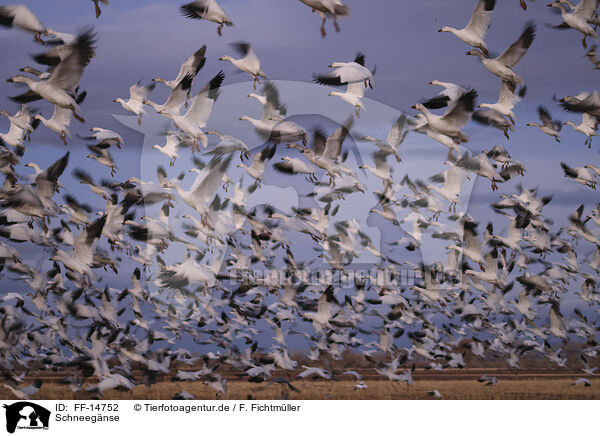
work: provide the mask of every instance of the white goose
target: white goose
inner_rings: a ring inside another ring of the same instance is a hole
[[[325,24],[328,17],[332,16],[336,32],[341,32],[337,22],[337,18],[349,16],[350,9],[339,0],[299,0],[304,4],[312,8],[313,12],[317,12],[322,18],[322,24],[320,29],[322,38],[326,38]]]
[[[214,0],[198,0],[181,6],[180,11],[186,17],[192,19],[204,19],[219,24],[217,31],[219,36],[222,36],[222,30],[225,24],[230,27],[234,25],[220,5]]]
[[[10,123],[9,131],[5,134],[0,134],[0,140],[9,145],[16,148],[22,145],[28,135],[32,132],[35,127],[32,123],[32,119],[31,112],[27,105],[22,104],[18,112],[11,116],[6,110],[0,110],[0,115],[3,115],[7,117]]]
[[[592,169],[584,167],[579,167],[573,168],[569,166],[563,162],[561,162],[561,166],[564,172],[565,177],[574,179],[578,183],[582,185],[587,186],[593,189],[596,189],[596,184],[598,181],[597,177],[595,173]]]
[[[445,89],[432,98],[421,103],[428,109],[438,109],[450,106],[451,107],[455,104],[459,97],[464,94],[467,90],[460,86],[452,83],[433,80],[428,84],[441,87]]]
[[[43,125],[59,134],[64,144],[67,145],[67,137],[71,137],[68,127],[71,122],[71,110],[66,108],[61,107],[57,105],[54,105],[54,111],[52,117],[49,119],[44,118],[41,114],[37,114],[34,118],[42,122]]]
[[[514,126],[516,117],[512,109],[517,105],[525,95],[527,90],[526,86],[521,87],[518,93],[513,92],[509,83],[503,80],[500,90],[499,97],[497,103],[491,104],[487,103],[483,103],[478,106],[481,108],[486,108],[494,110],[508,118]]]
[[[189,109],[184,116],[177,113],[171,113],[167,116],[172,119],[176,127],[186,134],[190,138],[196,142],[192,146],[192,150],[198,150],[197,144],[199,140],[205,149],[208,143],[206,135],[202,130],[206,125],[208,119],[212,111],[213,106],[219,95],[220,89],[225,76],[223,72],[219,72],[216,76],[212,78],[208,84],[200,90],[198,94],[194,97]]]
[[[479,0],[466,27],[463,29],[457,29],[445,26],[440,29],[439,32],[449,32],[453,34],[462,41],[469,45],[480,48],[485,55],[489,54],[487,46],[484,41],[485,37],[490,25],[491,16],[495,6],[496,0]]]
[[[434,129],[443,134],[452,138],[458,143],[468,141],[468,138],[460,131],[470,119],[474,110],[475,103],[478,93],[474,90],[470,90],[462,95],[457,101],[456,105],[441,116],[432,113],[422,104],[415,105],[411,108],[421,111],[427,120],[428,124]]]
[[[44,43],[40,36],[44,35],[48,35],[48,29],[34,14],[31,10],[24,5],[18,4],[14,5],[0,6],[0,25],[11,28],[16,27],[34,34],[35,40],[40,43]]]
[[[360,109],[365,110],[364,104],[362,102],[362,97],[364,96],[365,86],[360,82],[348,83],[346,92],[331,91],[328,95],[331,96],[336,96],[340,98],[345,102],[349,104],[354,108],[356,117],[360,119]]]
[[[578,31],[584,35],[582,42],[584,48],[587,48],[586,40],[588,36],[597,40],[598,36],[595,30],[589,23],[594,17],[596,14],[600,4],[600,0],[581,0],[572,11],[568,11],[563,3],[559,1],[552,2],[547,6],[559,9],[564,22],[554,27],[561,29],[572,28]]]
[[[363,82],[365,88],[368,86],[372,88],[374,83],[373,72],[365,67],[365,55],[359,52],[353,62],[335,62],[328,66],[335,69],[334,71],[328,74],[313,76],[313,81],[320,84],[332,86],[343,86],[352,83]]]
[[[162,83],[172,89],[174,89],[187,75],[191,75],[194,78],[203,67],[206,61],[206,45],[204,45],[184,61],[175,79],[171,80],[167,80],[162,78],[153,78],[152,81]]]
[[[267,78],[266,74],[261,70],[260,61],[249,43],[245,42],[239,42],[237,43],[230,44],[233,50],[243,57],[239,59],[235,59],[227,55],[221,56],[218,60],[231,62],[234,66],[240,70],[249,74],[253,79],[253,87],[256,91],[256,84],[260,82],[260,78]]]
[[[120,103],[123,108],[127,111],[136,114],[138,123],[141,125],[142,116],[145,114],[144,103],[154,88],[155,87],[155,83],[146,86],[142,86],[140,81],[133,85],[129,88],[130,96],[128,100],[126,101],[121,98],[114,99],[113,102]]]
[[[58,106],[69,109],[73,112],[73,116],[81,122],[86,121],[76,112],[80,112],[80,108],[73,93],[73,91],[79,82],[86,66],[94,55],[94,35],[89,29],[78,36],[77,41],[72,47],[70,55],[60,63],[49,79],[36,81],[30,77],[18,75],[6,80],[11,83],[24,83],[31,89],[26,93],[11,99],[14,101],[24,103],[41,99],[42,98]]]
[[[391,128],[386,140],[382,141],[370,136],[366,136],[361,139],[371,142],[377,146],[380,150],[388,152],[389,154],[393,154],[398,162],[402,161],[399,154],[399,147],[405,138],[409,130],[410,129],[405,129],[406,120],[406,116],[403,114],[395,121]]]
[[[486,69],[503,80],[510,83],[513,90],[517,84],[523,84],[522,78],[511,69],[525,56],[535,37],[535,25],[530,21],[518,40],[509,47],[499,56],[495,58],[489,58],[481,51],[477,49],[470,50],[465,54],[479,57],[482,64]]]
[[[585,143],[590,149],[593,137],[598,135],[597,131],[599,123],[599,120],[595,117],[589,114],[584,112],[583,115],[582,120],[580,124],[576,124],[570,121],[563,123],[566,125],[570,125],[574,130],[583,134],[587,136]]]
[[[533,126],[537,127],[544,133],[555,138],[556,141],[560,143],[560,131],[562,128],[562,122],[557,120],[552,120],[551,116],[547,109],[542,106],[538,106],[538,114],[542,123],[541,125],[535,122],[531,122],[526,125],[529,126]]]

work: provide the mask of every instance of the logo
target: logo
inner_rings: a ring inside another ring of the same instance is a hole
[[[25,401],[21,401],[10,405],[4,405],[6,417],[6,428],[8,433],[14,433],[16,429],[24,429],[28,430],[43,429],[48,429],[51,412],[45,408],[34,403]]]

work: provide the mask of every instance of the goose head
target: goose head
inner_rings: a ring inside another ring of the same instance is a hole
[[[218,60],[223,61],[230,61],[234,60],[233,58],[227,55],[225,55],[218,58]]]
[[[22,75],[16,75],[6,80],[6,82],[11,83],[29,83],[33,81],[34,80],[30,78]]]
[[[411,108],[416,110],[423,111],[425,108],[426,110],[425,106],[420,103],[414,104],[416,105],[411,106]]]
[[[331,64],[330,63],[329,68],[338,68],[342,67],[346,65],[346,63],[340,62],[335,62]]]
[[[485,56],[482,52],[476,49],[472,49],[464,53],[468,56],[479,56],[482,60]]]
[[[456,29],[454,29],[450,27],[446,26],[442,27],[442,28],[437,31],[439,32],[451,32]]]

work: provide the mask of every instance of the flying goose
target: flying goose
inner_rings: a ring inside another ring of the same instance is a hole
[[[451,107],[455,104],[459,97],[464,94],[467,90],[462,87],[452,83],[433,80],[429,84],[442,87],[445,89],[432,98],[425,101],[421,102],[427,109],[439,109],[450,106]]]
[[[93,133],[89,136],[81,138],[87,140],[93,140],[97,142],[97,144],[106,144],[110,146],[116,145],[115,146],[120,149],[124,142],[122,137],[117,133],[111,130],[106,129],[98,127],[94,127],[89,130]]]
[[[505,50],[502,54],[495,58],[489,58],[481,51],[475,48],[465,53],[469,55],[477,56],[485,68],[492,73],[510,84],[511,90],[515,89],[517,84],[523,84],[523,79],[512,70],[524,56],[531,45],[535,37],[535,24],[532,22],[528,22],[525,29],[522,33],[518,40]]]
[[[260,82],[260,78],[267,78],[266,74],[260,69],[260,61],[249,43],[243,41],[231,44],[230,47],[237,53],[243,57],[239,59],[235,59],[230,56],[224,55],[218,59],[222,61],[229,61],[238,69],[249,74],[253,79],[253,87],[256,91],[256,84]]]
[[[575,96],[567,96],[561,99],[560,100],[562,108],[570,112],[583,113],[588,113],[596,118],[600,118],[600,93],[594,91],[591,93],[583,92]]]
[[[373,143],[381,150],[394,155],[398,163],[402,161],[399,154],[399,146],[401,145],[410,129],[405,129],[406,119],[406,115],[402,114],[393,124],[385,141],[379,140],[370,136],[364,136],[362,139]]]
[[[479,0],[476,5],[471,17],[467,25],[464,29],[457,29],[445,26],[440,29],[439,32],[448,32],[452,33],[458,38],[467,44],[480,49],[486,56],[489,54],[487,46],[484,41],[485,37],[490,25],[491,16],[495,6],[496,0]]]
[[[299,159],[295,158],[291,158],[287,156],[281,158],[282,162],[277,162],[272,166],[279,172],[285,174],[307,174],[312,182],[316,182],[317,180],[315,173],[316,169],[312,166]]]
[[[267,162],[275,155],[276,150],[277,146],[273,144],[272,146],[263,148],[264,149],[257,153],[252,157],[252,161],[250,166],[248,166],[243,163],[238,164],[237,167],[243,168],[247,174],[254,178],[260,184],[262,180],[262,175],[265,171]]]
[[[191,75],[193,80],[206,63],[206,45],[204,45],[184,61],[180,68],[179,72],[175,79],[169,80],[161,78],[153,78],[151,81],[163,83],[170,88],[174,89],[186,76]]]
[[[317,12],[322,18],[322,22],[320,30],[322,38],[326,38],[325,24],[328,17],[332,16],[336,32],[341,32],[336,18],[343,18],[349,16],[350,9],[339,0],[299,0],[303,3],[312,8],[313,12]]]
[[[37,127],[38,121],[32,120],[32,116],[30,108],[26,105],[24,103],[14,115],[10,115],[6,110],[0,110],[0,115],[3,115],[7,117],[10,123],[9,131],[5,134],[0,134],[0,140],[13,147],[20,147],[31,132]]]
[[[88,149],[93,153],[87,155],[86,157],[91,158],[97,161],[98,163],[111,169],[111,176],[114,176],[117,170],[116,164],[110,152],[110,144],[106,143],[101,143],[96,145],[88,145]]]
[[[578,183],[582,185],[587,186],[596,190],[597,176],[594,171],[589,168],[583,167],[578,167],[574,168],[570,167],[565,163],[561,161],[561,166],[564,172],[565,177],[572,178]]]
[[[181,14],[186,17],[192,19],[204,19],[219,24],[217,31],[219,36],[222,36],[222,31],[224,24],[230,27],[235,25],[229,18],[219,4],[214,0],[196,0],[196,1],[186,4],[180,7]]]
[[[101,10],[99,6],[99,2],[103,3],[103,4],[107,5],[109,4],[109,0],[90,0],[94,3],[95,9],[95,13],[97,20],[100,16],[102,11]]]
[[[474,110],[475,103],[478,93],[474,90],[470,90],[461,95],[457,101],[455,106],[448,110],[444,115],[439,116],[432,113],[422,104],[418,104],[411,107],[423,113],[429,125],[434,129],[443,134],[453,138],[456,143],[465,142],[469,139],[460,131],[470,119]]]
[[[328,66],[335,69],[334,71],[328,74],[320,75],[313,75],[313,81],[319,84],[334,86],[343,86],[352,83],[364,83],[365,88],[369,87],[372,88],[374,83],[373,72],[365,67],[365,55],[359,52],[353,62],[335,62]]]
[[[249,149],[247,145],[242,141],[232,136],[225,135],[213,129],[205,131],[206,135],[216,135],[219,139],[219,143],[214,146],[207,154],[220,155],[230,154],[236,152],[240,151],[240,159],[242,160],[245,158],[250,159]]]
[[[582,133],[587,136],[585,143],[590,149],[593,136],[598,136],[597,129],[598,131],[599,119],[589,114],[584,112],[583,115],[582,120],[580,124],[576,124],[570,121],[565,122],[564,125],[570,125],[576,131]]]
[[[181,115],[181,109],[185,104],[189,93],[191,89],[193,79],[192,75],[186,75],[171,91],[168,98],[162,105],[154,102],[148,99],[143,99],[143,104],[151,106],[158,114],[170,118]]]
[[[71,122],[71,110],[67,108],[61,107],[57,105],[54,105],[54,111],[52,117],[49,119],[44,118],[41,114],[37,114],[34,118],[40,121],[43,125],[59,134],[64,144],[67,145],[67,137],[71,137],[68,127]]]
[[[257,99],[263,106],[263,115],[261,119],[257,120],[245,115],[239,118],[241,120],[247,120],[255,127],[255,131],[262,139],[268,139],[274,126],[278,124],[279,120],[286,116],[287,112],[286,106],[280,102],[279,94],[276,86],[272,82],[268,81],[263,85],[262,92],[263,95],[259,95],[255,93],[250,93],[248,97]]]
[[[22,103],[38,100],[42,98],[58,106],[69,109],[73,112],[73,116],[81,122],[85,121],[78,113],[80,109],[73,92],[80,80],[84,71],[90,60],[94,55],[94,46],[95,42],[94,35],[91,30],[86,30],[78,36],[76,43],[71,46],[71,52],[68,57],[63,60],[54,71],[49,79],[36,81],[30,77],[18,75],[6,80],[11,83],[25,83],[31,90],[19,96],[11,98],[12,100]]]
[[[198,140],[202,143],[203,147],[206,148],[208,141],[206,135],[201,129],[205,127],[215,102],[220,94],[220,89],[225,77],[222,70],[210,80],[198,93],[192,100],[190,107],[184,115],[181,115],[177,112],[168,112],[167,116],[172,119],[176,127],[193,140],[192,150],[198,150]],[[190,78],[189,74],[184,81]]]
[[[141,80],[129,88],[130,95],[128,100],[126,101],[121,98],[114,99],[113,102],[120,103],[124,110],[136,114],[138,123],[140,126],[142,117],[145,113],[144,107],[144,103],[147,99],[154,88],[156,84],[155,83],[145,86],[141,86]]]
[[[563,29],[572,28],[578,31],[584,35],[582,42],[583,47],[587,49],[587,45],[586,40],[588,36],[597,40],[598,37],[596,32],[589,22],[593,19],[596,14],[600,4],[600,0],[581,0],[572,11],[568,11],[562,2],[558,1],[554,1],[547,6],[559,9],[564,22],[554,28]]]
[[[516,117],[512,110],[518,102],[520,102],[525,95],[527,90],[526,86],[522,86],[517,93],[512,91],[510,83],[502,80],[499,97],[497,103],[492,104],[486,103],[482,103],[478,106],[481,108],[486,108],[494,110],[498,112],[504,116],[509,118],[510,121],[514,126]]]
[[[510,121],[503,116],[500,112],[493,109],[480,109],[475,111],[472,116],[473,120],[482,124],[491,126],[503,131],[506,138],[510,139],[508,132],[509,130],[514,131],[514,128]]]
[[[552,120],[551,116],[547,109],[542,106],[538,106],[538,113],[539,117],[542,122],[541,125],[535,122],[531,122],[526,125],[529,126],[533,126],[537,127],[544,133],[555,138],[556,141],[560,143],[560,131],[562,128],[562,122],[558,120]]]
[[[16,27],[29,32],[33,33],[36,41],[43,44],[42,35],[47,35],[48,29],[33,13],[31,10],[24,5],[20,4],[12,5],[0,6],[0,26],[10,27],[8,28]]]
[[[349,83],[345,92],[332,91],[327,95],[340,97],[343,101],[349,104],[354,108],[356,117],[359,118],[360,116],[360,109],[366,110],[362,102],[362,98],[364,95],[365,88],[362,83],[358,82],[353,83]]]

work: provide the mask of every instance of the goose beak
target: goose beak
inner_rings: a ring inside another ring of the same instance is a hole
[[[417,109],[417,107],[418,106],[415,105],[411,106],[411,109]]]
[[[443,32],[443,30],[441,29],[439,29],[438,32]]]
[[[219,58],[217,59],[221,61],[225,59],[223,57],[219,57],[221,58]]]
[[[473,54],[469,51],[468,51],[464,54],[468,55],[472,55]]]
[[[14,79],[12,78],[10,78],[6,80],[6,82],[11,83],[15,82],[14,81]]]

